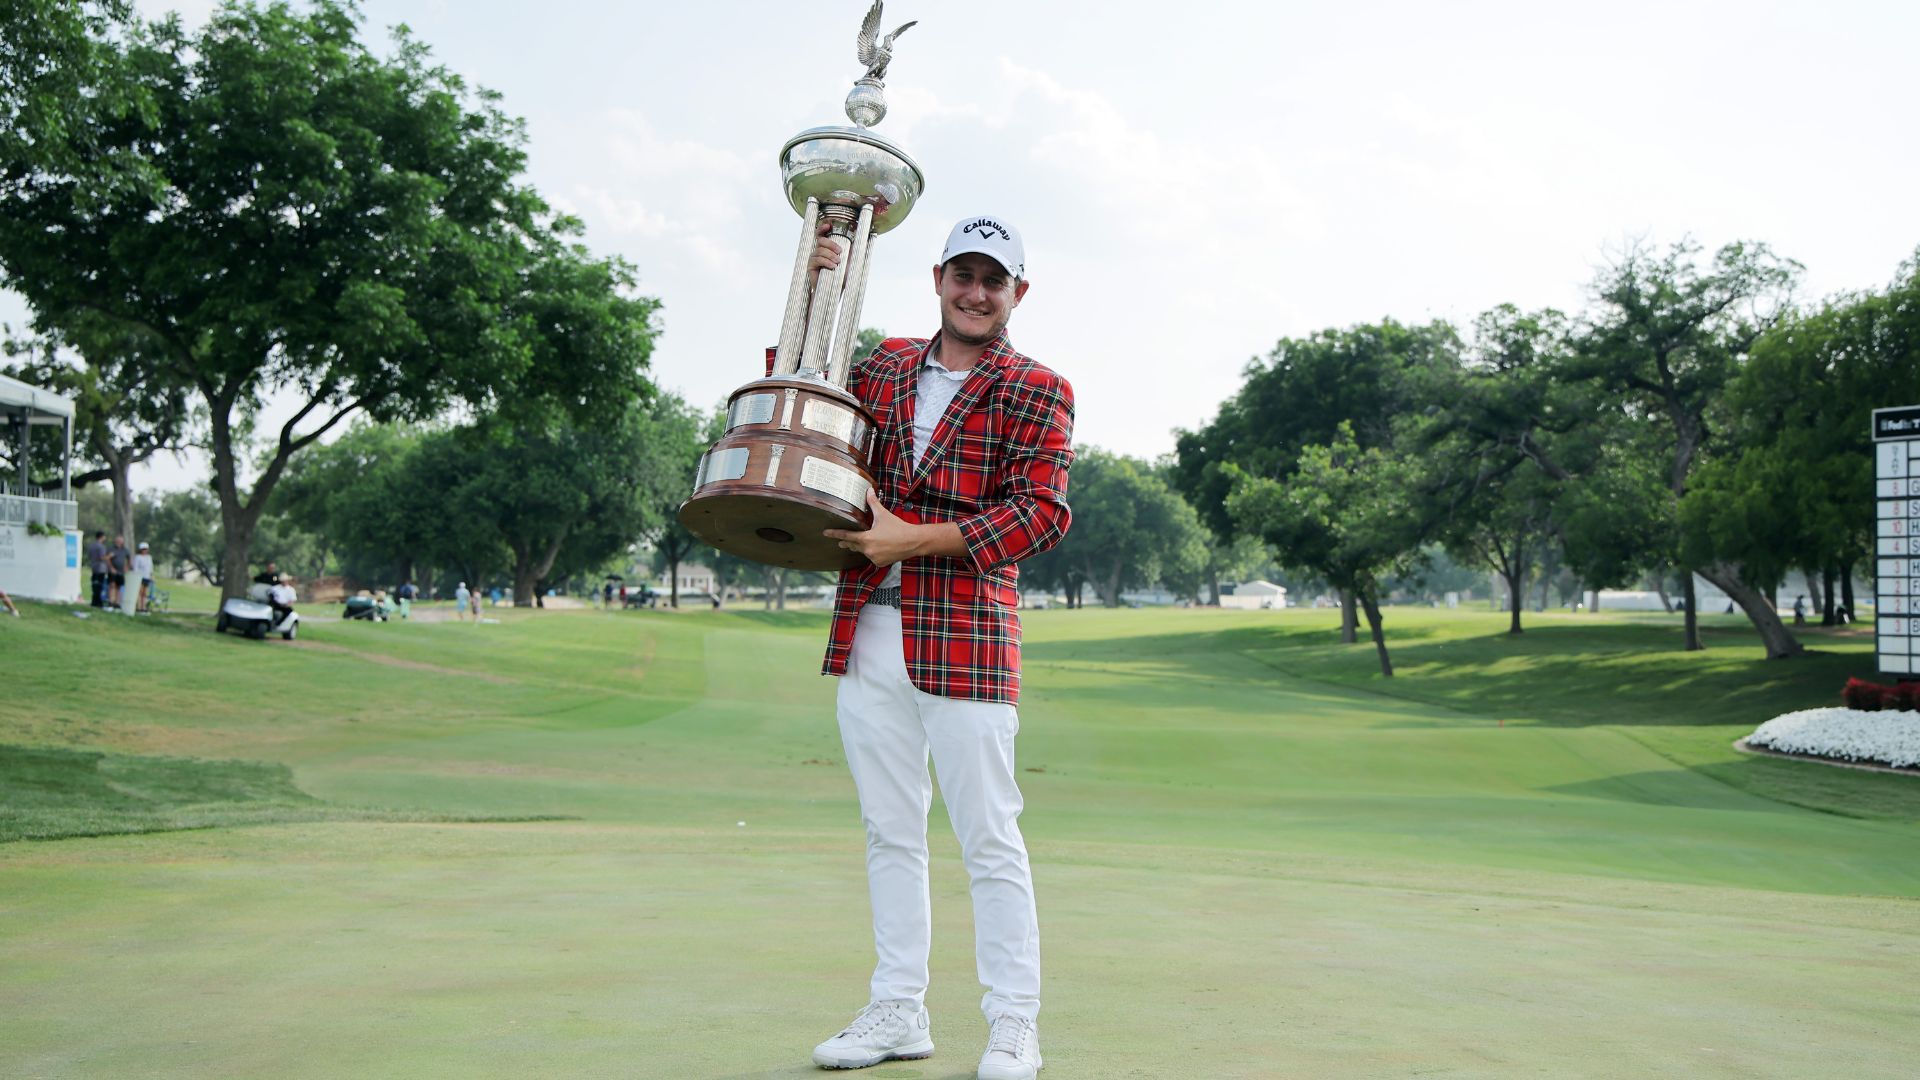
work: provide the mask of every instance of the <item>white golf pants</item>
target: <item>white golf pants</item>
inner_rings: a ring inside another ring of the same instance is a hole
[[[847,670],[838,687],[838,718],[846,757],[857,789],[867,836],[867,861],[877,961],[871,984],[871,999],[925,1001],[931,934],[927,828],[932,796],[929,752],[970,879],[975,926],[978,979],[987,989],[981,1008],[989,1020],[1006,1013],[1037,1019],[1040,981],[1037,914],[1028,857],[1017,821],[1024,804],[1015,779],[1016,710],[1012,705],[951,699],[925,693],[913,686],[905,668],[900,611],[871,603],[861,610]]]

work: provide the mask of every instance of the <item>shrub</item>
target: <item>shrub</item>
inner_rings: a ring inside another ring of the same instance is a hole
[[[1859,711],[1871,712],[1880,710],[1883,706],[1886,688],[1877,684],[1856,678],[1849,678],[1842,690],[1842,700],[1846,707]]]
[[[1842,691],[1842,700],[1847,707],[1859,711],[1871,712],[1885,710],[1920,711],[1920,682],[1903,682],[1894,686],[1887,686],[1850,677]]]

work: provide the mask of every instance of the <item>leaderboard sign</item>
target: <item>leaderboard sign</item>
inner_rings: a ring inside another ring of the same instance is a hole
[[[1920,530],[1920,405],[1874,410],[1873,419],[1876,465],[1876,649],[1879,673],[1904,675],[1920,674],[1920,610],[1915,607],[1915,587],[1920,584],[1920,553],[1915,550],[1915,533]]]

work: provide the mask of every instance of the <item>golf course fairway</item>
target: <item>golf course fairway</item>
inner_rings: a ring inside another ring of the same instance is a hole
[[[27,605],[0,626],[0,1077],[785,1078],[823,1076],[807,1055],[864,1004],[872,956],[859,817],[833,719],[834,681],[816,675],[827,621],[819,612],[497,612],[497,624],[309,622],[293,644],[212,634],[208,616],[75,619],[66,606]],[[1398,677],[1380,679],[1370,644],[1338,645],[1334,612],[1050,611],[1027,613],[1020,773],[1041,915],[1046,989],[1040,1032],[1049,1078],[1762,1077],[1909,1078],[1920,1074],[1920,780],[1740,754],[1729,745],[1771,715],[1832,701],[1846,675],[1871,675],[1870,629],[1807,635],[1816,656],[1770,664],[1735,619],[1707,618],[1709,651],[1680,653],[1677,620],[1616,614],[1530,616],[1526,635],[1506,637],[1504,614],[1387,609]],[[897,1080],[971,1077],[984,1041],[965,876],[941,806],[934,807],[933,1058],[847,1074]]]

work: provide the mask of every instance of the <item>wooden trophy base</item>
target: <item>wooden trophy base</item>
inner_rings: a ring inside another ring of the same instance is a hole
[[[806,570],[841,570],[866,564],[865,556],[839,548],[837,541],[821,535],[824,529],[865,530],[872,524],[866,496],[875,485],[866,465],[875,423],[853,396],[823,379],[777,376],[748,382],[729,399],[727,433],[702,457],[692,496],[679,508],[678,519],[693,535],[729,554],[764,564]]]

